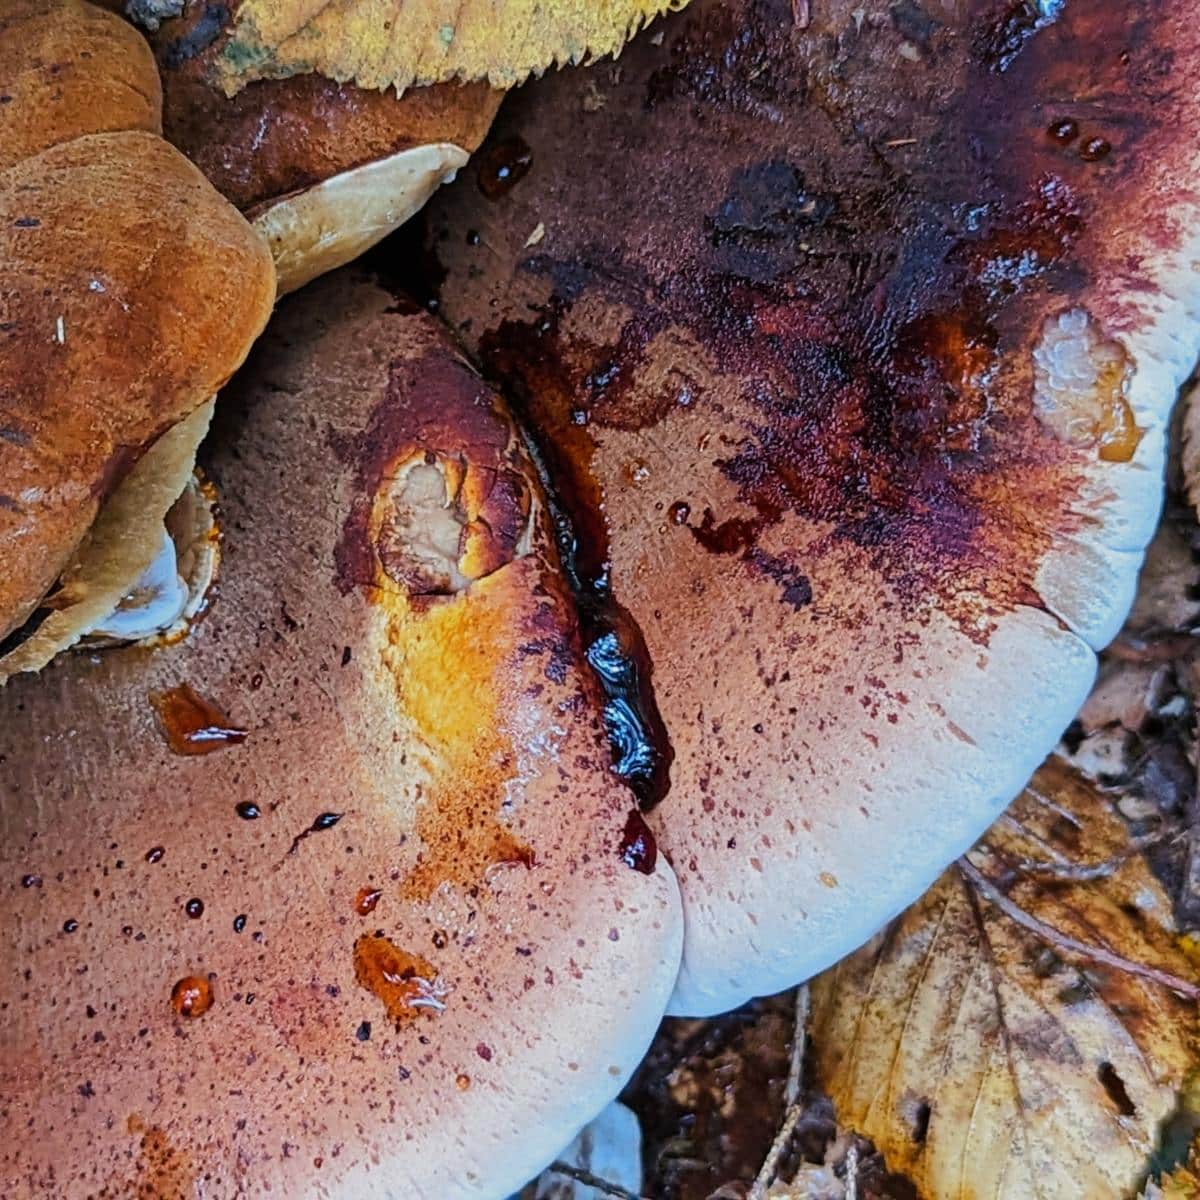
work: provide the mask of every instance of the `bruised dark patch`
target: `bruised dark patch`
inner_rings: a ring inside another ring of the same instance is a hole
[[[546,659],[544,674],[549,681],[558,685],[565,684],[575,661],[575,648],[567,638],[560,635],[536,638],[521,644],[517,651],[523,656],[535,657],[545,655]]]
[[[625,865],[645,875],[653,874],[657,861],[657,845],[653,834],[639,811],[633,809],[628,816],[618,846],[618,853]]]
[[[932,16],[915,0],[897,0],[889,7],[889,16],[896,29],[907,39],[924,49],[929,49],[934,35],[941,27],[941,22]]]
[[[751,565],[771,579],[779,586],[783,601],[798,610],[813,602],[813,593],[811,583],[807,577],[785,559],[767,554],[760,550],[753,550],[748,553],[748,560]]]
[[[528,490],[511,481],[507,487],[497,468],[517,469],[509,463],[511,428],[498,412],[485,385],[453,351],[444,348],[427,351],[416,358],[399,357],[390,367],[386,386],[360,431],[329,430],[329,443],[339,460],[354,471],[353,498],[334,552],[335,584],[344,595],[359,587],[375,587],[389,549],[375,545],[370,526],[377,496],[404,460],[426,451],[456,458],[468,472],[473,469],[494,473],[483,516],[495,543],[495,553],[511,558],[527,521]],[[413,315],[413,320],[432,321],[424,315]]]
[[[161,55],[163,64],[170,69],[178,68],[206,50],[215,42],[229,21],[231,13],[225,4],[206,4],[187,31],[167,44]]]
[[[951,26],[925,25],[918,10],[894,12],[891,27],[854,25],[848,4],[817,15],[826,25],[800,37],[771,0],[697,4],[672,26],[662,49],[633,46],[604,108],[590,118],[594,138],[612,132],[622,148],[620,183],[576,172],[550,148],[571,105],[514,107],[502,136],[519,126],[538,157],[541,185],[573,214],[547,253],[525,259],[518,291],[550,297],[528,318],[510,316],[480,340],[485,363],[521,395],[596,572],[607,567],[606,510],[592,468],[598,428],[650,429],[679,401],[664,391],[658,341],[675,336],[705,348],[721,387],[692,387],[687,402],[709,416],[715,437],[706,459],[687,446],[666,448],[715,467],[736,487],[737,507],[690,520],[692,536],[713,553],[749,555],[763,532],[797,516],[815,533],[787,565],[801,576],[817,556],[834,554],[885,578],[908,613],[938,606],[978,637],[983,622],[1016,605],[1040,603],[1029,585],[1055,538],[1081,529],[1076,502],[1095,448],[1068,446],[1040,424],[1034,410],[1031,354],[1047,318],[1086,300],[1092,264],[1139,183],[1139,171],[1182,93],[1163,83],[1147,5],[1128,13],[1092,0],[1078,0],[1025,38],[1009,6],[978,0]],[[1048,120],[1078,119],[1080,138],[1111,141],[1113,153],[1094,162],[1046,137]],[[936,47],[928,64],[898,71],[896,50],[904,37]],[[995,35],[1017,46],[1001,70],[978,46]],[[617,332],[597,335],[597,311],[622,316]],[[888,146],[916,143],[921,136],[901,171]],[[637,137],[620,134],[637,111]],[[613,228],[634,231],[614,248]]]

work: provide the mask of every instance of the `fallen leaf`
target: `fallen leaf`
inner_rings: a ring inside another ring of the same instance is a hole
[[[392,0],[243,0],[217,66],[220,85],[231,95],[253,80],[313,72],[373,89],[406,87],[458,79],[465,82],[486,79],[496,87],[510,87],[553,65],[573,64],[618,53],[628,39],[655,16],[684,6],[688,0],[427,0],[419,5]]]
[[[1198,1200],[1200,1193],[1200,1158],[1197,1152],[1197,1147],[1193,1146],[1187,1162],[1164,1174],[1161,1179],[1149,1181],[1141,1195],[1141,1200]]]
[[[1193,508],[1200,514],[1200,377],[1194,377],[1181,389],[1180,406],[1182,412],[1181,429],[1181,457],[1186,491]]]
[[[1106,795],[1060,760],[1051,759],[968,857],[947,871],[926,895],[873,941],[811,984],[817,1073],[843,1124],[872,1139],[893,1171],[906,1173],[926,1200],[1069,1200],[1134,1194],[1147,1172],[1160,1124],[1174,1109],[1187,1072],[1195,1066],[1197,973],[1176,945],[1169,900],[1141,857]],[[1147,973],[1175,978],[1190,1002]],[[1096,950],[1086,955],[1067,949],[1080,944]]]

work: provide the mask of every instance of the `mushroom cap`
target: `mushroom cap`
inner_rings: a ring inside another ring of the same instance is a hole
[[[0,695],[0,896],[6,1014],[0,1039],[0,1189],[7,1195],[303,1195],[504,1197],[542,1166],[615,1094],[648,1045],[676,977],[683,927],[672,874],[629,846],[630,794],[612,774],[595,683],[585,668],[572,605],[559,576],[540,491],[507,414],[430,318],[360,277],[339,274],[290,299],[218,406],[204,467],[217,489],[224,530],[220,595],[184,641],[152,651],[134,647],[62,658],[42,675],[16,678]]]
[[[391,92],[371,91],[309,73],[258,83],[229,98],[212,82],[213,66],[225,46],[236,5],[217,10],[202,0],[186,0],[179,18],[165,20],[151,36],[163,77],[165,136],[199,166],[218,189],[263,230],[275,251],[281,291],[291,291],[323,272],[350,261],[417,211],[436,188],[466,162],[488,130],[503,93],[483,83],[417,88],[399,98]]]
[[[49,147],[90,133],[138,130],[160,134],[162,97],[152,54],[145,40],[127,24],[85,0],[7,0],[0,16],[0,78],[6,99],[0,106],[0,170],[5,170]]]
[[[21,624],[41,600],[79,545],[105,500],[158,437],[207,402],[234,371],[268,318],[274,296],[274,272],[264,241],[186,159],[149,128],[114,129],[121,120],[155,124],[137,98],[158,97],[153,60],[139,39],[111,14],[64,0],[23,10],[46,71],[27,71],[4,110],[20,107],[43,117],[32,141],[15,112],[0,129],[29,153],[0,169],[0,563],[0,639]],[[48,32],[56,9],[82,32],[61,46]],[[46,101],[47,76],[64,78],[62,103]],[[5,31],[5,48],[24,43],[23,24],[15,20]]]
[[[636,42],[613,70],[554,77],[512,98],[491,136],[533,165],[507,195],[483,197],[468,183],[449,190],[431,213],[430,243],[447,271],[440,302],[489,372],[519,398],[581,536],[588,577],[601,579],[642,631],[654,694],[673,752],[668,796],[646,816],[679,877],[686,920],[685,959],[673,1011],[711,1013],[797,982],[846,954],[915,897],[986,828],[1027,779],[1086,695],[1098,648],[1118,630],[1161,502],[1165,417],[1200,344],[1200,214],[1193,184],[1200,144],[1200,100],[1188,81],[1200,67],[1200,31],[1186,2],[1074,0],[1051,16],[979,2],[876,21],[849,0],[814,5],[807,26],[771,0],[700,1],[662,25],[662,43]],[[475,246],[450,231],[478,230]]]

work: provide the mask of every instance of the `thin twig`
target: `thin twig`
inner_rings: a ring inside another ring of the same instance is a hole
[[[1200,1000],[1200,987],[1168,972],[1129,960],[1101,947],[1087,944],[1065,934],[1028,913],[991,882],[966,856],[958,860],[959,869],[989,901],[1013,921],[1056,948],[1161,985],[1191,1000]]]
[[[859,1163],[857,1145],[851,1142],[846,1157],[846,1200],[857,1200],[858,1186],[858,1169]]]
[[[786,1109],[784,1118],[750,1190],[747,1200],[764,1200],[768,1189],[774,1180],[780,1159],[788,1146],[804,1107],[801,1100],[803,1062],[806,1046],[807,1025],[809,1010],[809,994],[807,985],[800,985],[796,994],[793,1043],[784,1096]]]
[[[645,1200],[641,1196],[623,1187],[595,1175],[585,1169],[560,1161],[555,1161],[547,1169],[551,1172],[565,1176],[617,1200]]]
[[[1100,862],[1089,864],[1083,864],[1027,858],[1014,858],[983,843],[994,854],[1022,874],[1048,877],[1069,882],[1086,882],[1110,876],[1146,849],[1167,841],[1170,835],[1164,831],[1141,838],[1133,839],[1129,849]]]

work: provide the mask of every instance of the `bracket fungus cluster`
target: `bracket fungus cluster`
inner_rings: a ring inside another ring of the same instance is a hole
[[[571,1142],[623,1087],[665,1011],[704,1015],[803,980],[853,950],[932,882],[1012,800],[1076,710],[1125,611],[1158,510],[1169,407],[1200,352],[1199,27],[1186,0],[863,7],[855,0],[697,0],[609,61],[551,75],[500,104],[500,86],[616,51],[671,1],[133,0],[126,15],[79,0],[7,0],[0,17],[0,1194],[17,1197],[297,1195],[503,1199],[567,1146],[583,1162],[598,1131]],[[415,244],[381,246],[367,268],[347,266],[457,174],[427,209],[422,259],[437,259],[435,316],[383,281]]]

